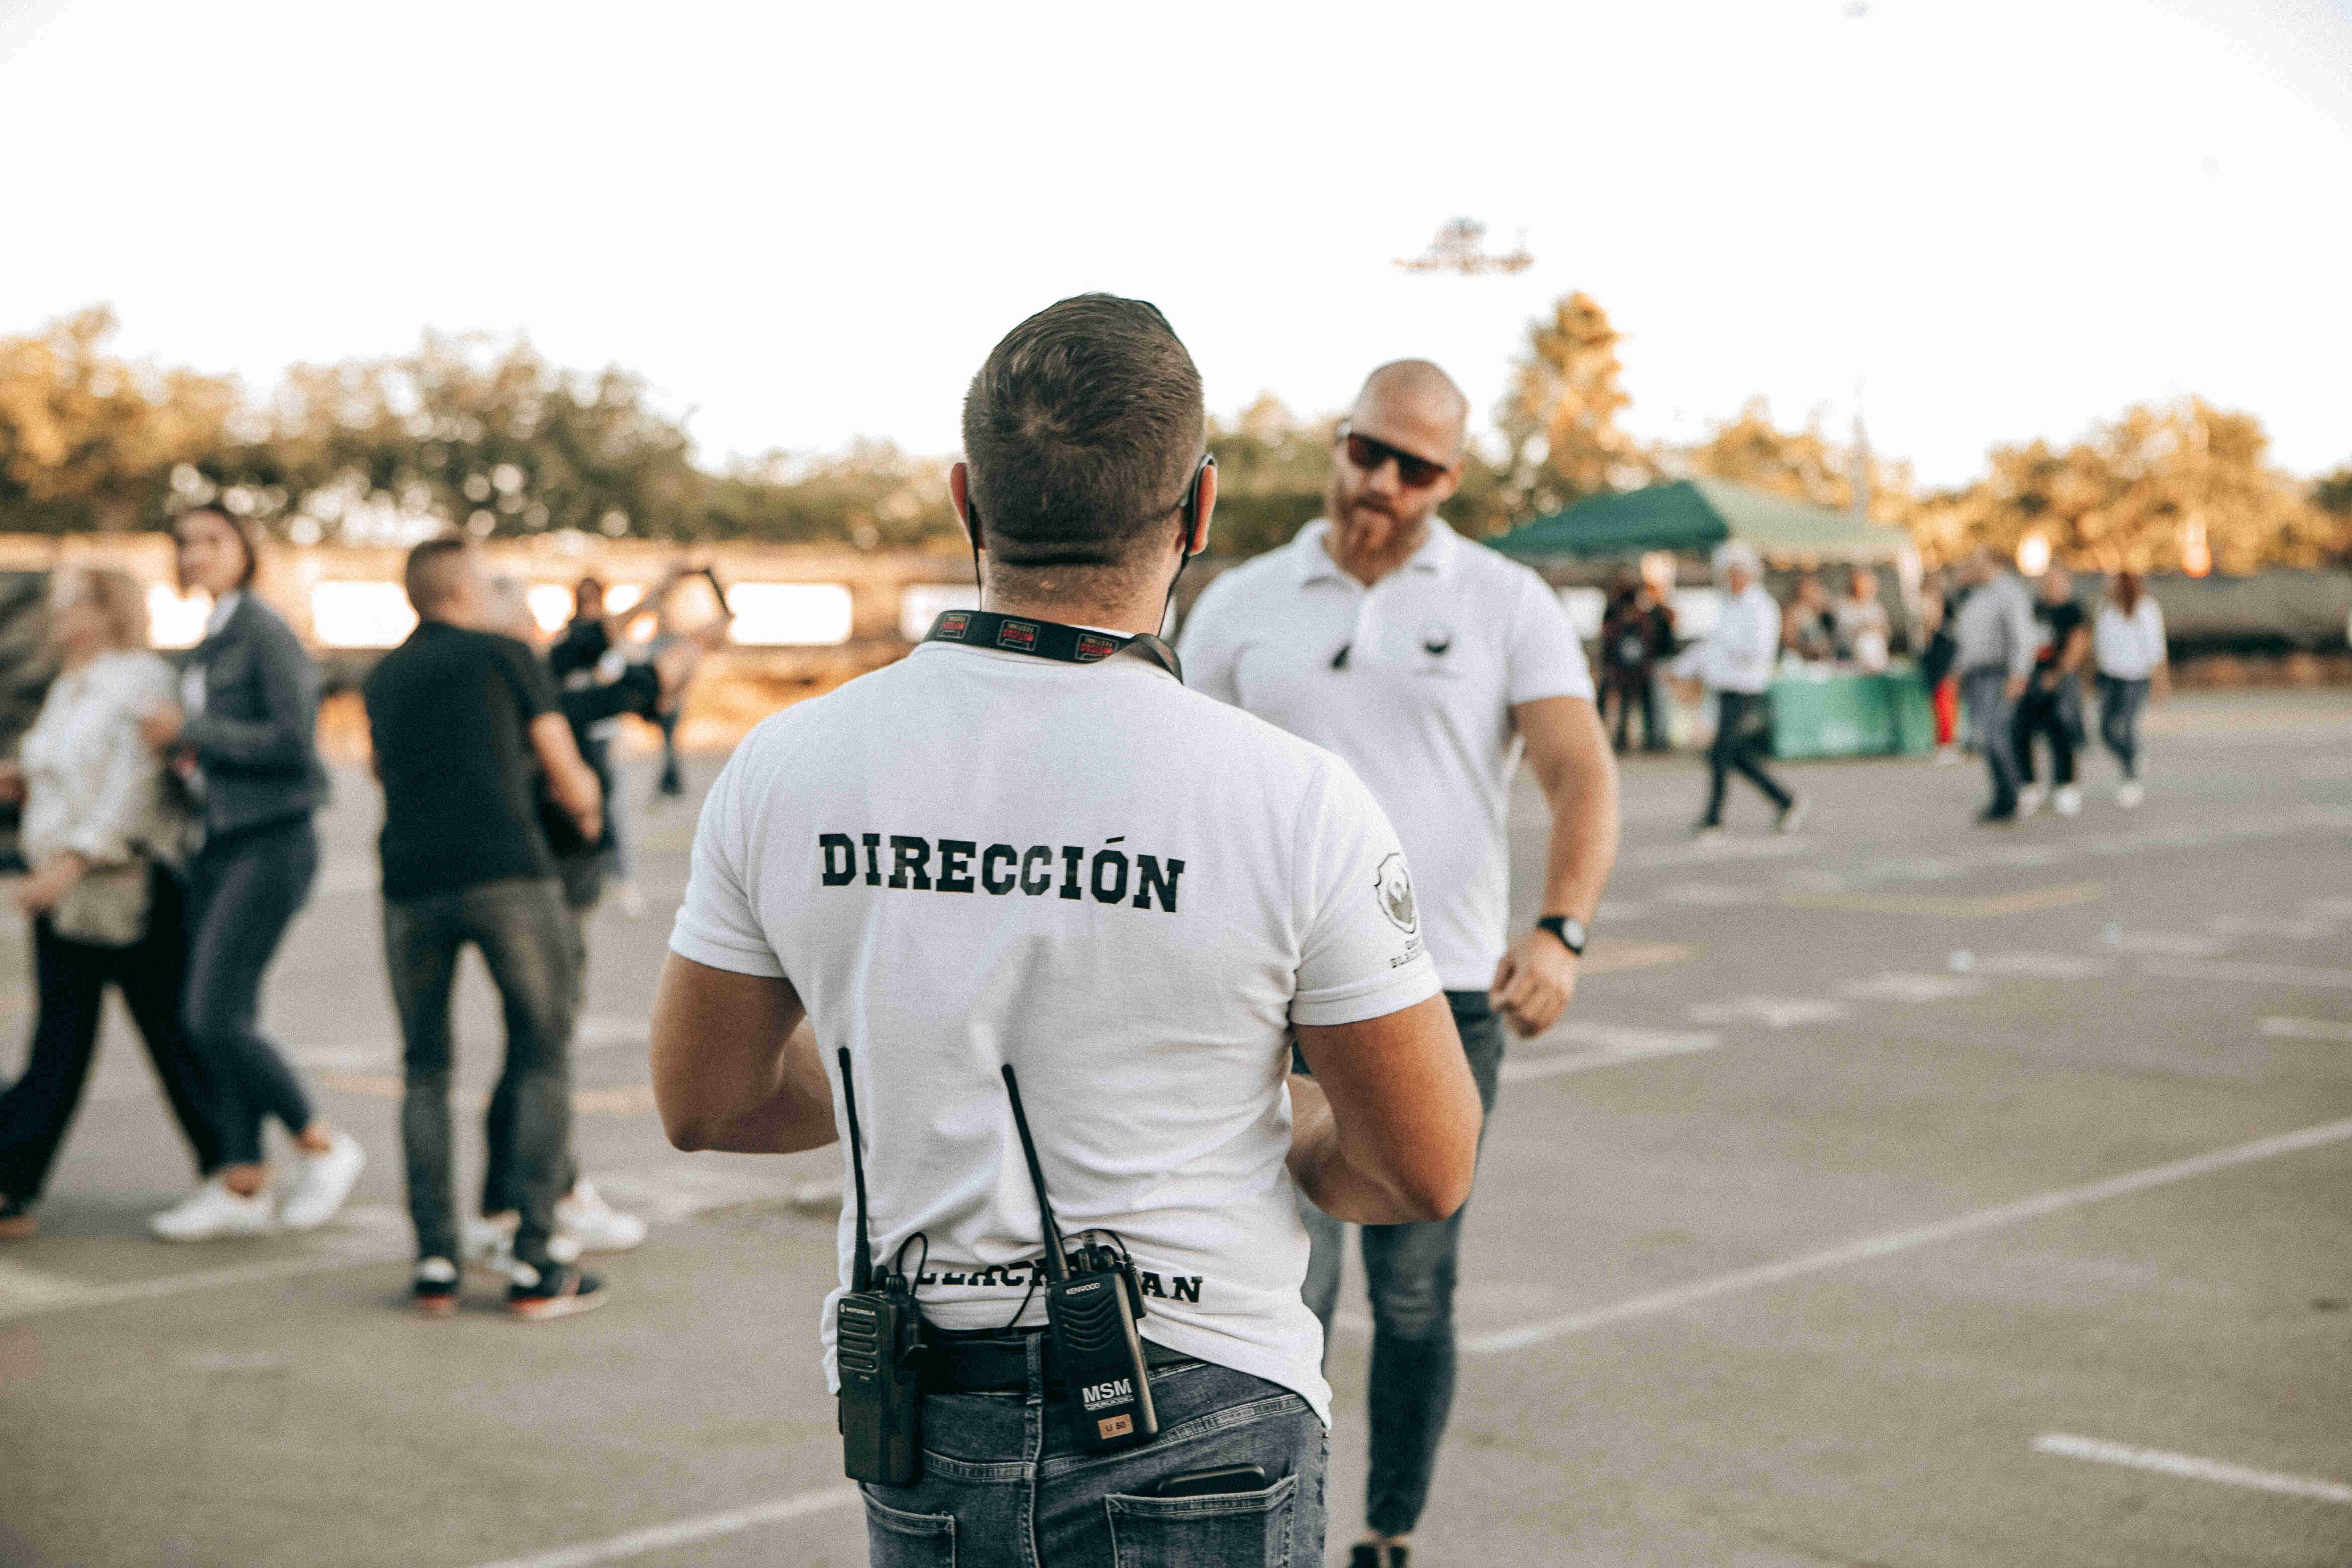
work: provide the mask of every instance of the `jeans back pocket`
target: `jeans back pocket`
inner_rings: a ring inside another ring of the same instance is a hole
[[[869,1544],[869,1559],[872,1568],[955,1568],[955,1518],[950,1514],[927,1515],[893,1509],[877,1501],[869,1494],[865,1497]]]
[[[1109,1495],[1105,1500],[1118,1568],[1290,1568],[1297,1478],[1291,1475],[1259,1491],[1179,1498]]]

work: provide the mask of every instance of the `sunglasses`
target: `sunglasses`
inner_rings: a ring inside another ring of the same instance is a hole
[[[1370,437],[1351,432],[1344,424],[1339,429],[1349,464],[1368,476],[1377,473],[1385,463],[1392,459],[1397,463],[1400,482],[1407,489],[1419,489],[1434,484],[1448,472],[1448,467],[1419,457]]]

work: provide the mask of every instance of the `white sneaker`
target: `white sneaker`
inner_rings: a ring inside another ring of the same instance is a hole
[[[2063,818],[2076,816],[2081,810],[2083,800],[2081,789],[2076,785],[2069,784],[2057,788],[2051,802],[2056,814]]]
[[[513,1239],[519,1224],[519,1215],[510,1211],[496,1216],[482,1218],[468,1216],[460,1219],[461,1250],[466,1261],[486,1265],[504,1276],[511,1271]]]
[[[2135,809],[2141,805],[2145,797],[2144,786],[2137,781],[2126,781],[2118,786],[2116,797],[2118,806],[2127,810]]]
[[[2045,799],[2045,791],[2038,784],[2028,784],[2020,788],[2015,814],[2019,819],[2030,818],[2037,813]]]
[[[342,1207],[366,1163],[363,1148],[348,1132],[334,1130],[330,1149],[323,1152],[301,1154],[296,1184],[280,1213],[280,1223],[291,1230],[309,1230],[325,1224]]]
[[[160,1240],[188,1242],[265,1234],[275,1228],[277,1219],[267,1190],[247,1197],[232,1192],[217,1175],[203,1183],[186,1200],[149,1218],[149,1228]]]
[[[1789,805],[1779,812],[1775,825],[1775,832],[1783,835],[1792,835],[1800,829],[1809,812],[1810,803],[1809,797],[1794,796]]]
[[[554,1206],[559,1240],[571,1240],[580,1252],[610,1253],[630,1250],[646,1239],[646,1225],[641,1218],[614,1210],[602,1199],[591,1183],[583,1179]]]

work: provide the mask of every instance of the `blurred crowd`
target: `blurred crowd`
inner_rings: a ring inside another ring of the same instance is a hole
[[[320,868],[315,819],[330,786],[315,744],[320,672],[287,623],[255,590],[261,545],[247,521],[206,505],[179,514],[173,531],[179,591],[210,602],[202,640],[173,658],[152,647],[144,587],[121,569],[74,567],[55,574],[44,621],[58,671],[15,760],[0,764],[0,804],[16,812],[22,871],[15,900],[31,923],[37,1014],[25,1069],[0,1098],[0,1241],[35,1235],[39,1200],[89,1075],[108,987],[121,991],[189,1148],[198,1184],[148,1224],[158,1239],[184,1242],[321,1226],[342,1206],[368,1158],[356,1140],[319,1113],[295,1064],[259,1027],[266,975]],[[488,573],[478,551],[454,540],[424,602],[417,631],[370,679],[375,772],[385,786],[386,962],[411,1080],[401,1119],[413,1189],[424,1166],[446,1165],[449,987],[459,946],[479,945],[516,1028],[485,1122],[489,1161],[480,1204],[462,1226],[467,1252],[527,1273],[518,1236],[555,1288],[581,1252],[634,1247],[644,1225],[605,1205],[570,1159],[565,1057],[585,981],[585,921],[611,883],[632,919],[643,912],[629,867],[628,795],[614,757],[614,727],[631,714],[661,729],[667,747],[659,793],[684,792],[671,735],[698,661],[726,637],[725,593],[709,571],[682,561],[624,616],[608,610],[599,579],[580,579],[570,621],[551,639],[530,616],[522,583]],[[671,591],[693,575],[707,577],[721,614],[696,626],[679,623]],[[270,1121],[292,1141],[292,1169],[281,1190],[264,1146]],[[405,722],[375,701],[386,670],[407,673]],[[418,663],[451,636],[491,661]],[[440,920],[439,899],[486,920]],[[543,1187],[535,1230],[523,1192]],[[403,800],[401,780],[431,784]],[[438,1051],[442,1074],[418,1072]],[[473,678],[494,666],[497,688]]]

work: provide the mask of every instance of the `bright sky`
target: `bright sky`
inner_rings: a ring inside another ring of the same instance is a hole
[[[369,5],[0,0],[0,144],[15,150],[0,255],[0,333],[111,300],[125,352],[270,382],[286,363],[404,351],[423,329],[522,331],[560,363],[639,370],[712,457],[886,435],[919,451],[953,451],[961,388],[992,343],[1020,318],[1063,294],[1104,288],[1160,303],[1202,363],[1213,408],[1232,412],[1269,389],[1303,413],[1340,409],[1369,366],[1405,353],[1434,357],[1491,409],[1526,321],[1571,288],[1592,292],[1618,323],[1638,432],[1686,438],[1760,392],[1788,424],[1820,407],[1842,434],[1860,385],[1874,447],[1940,483],[1969,478],[1991,441],[2073,437],[2131,402],[2196,393],[2261,416],[2284,465],[2311,474],[2352,458],[2352,0],[1723,0],[1719,3],[1108,5]],[[1394,269],[1454,215],[1479,217],[1503,249],[1523,230],[1538,265],[1516,278],[1445,279]]]

